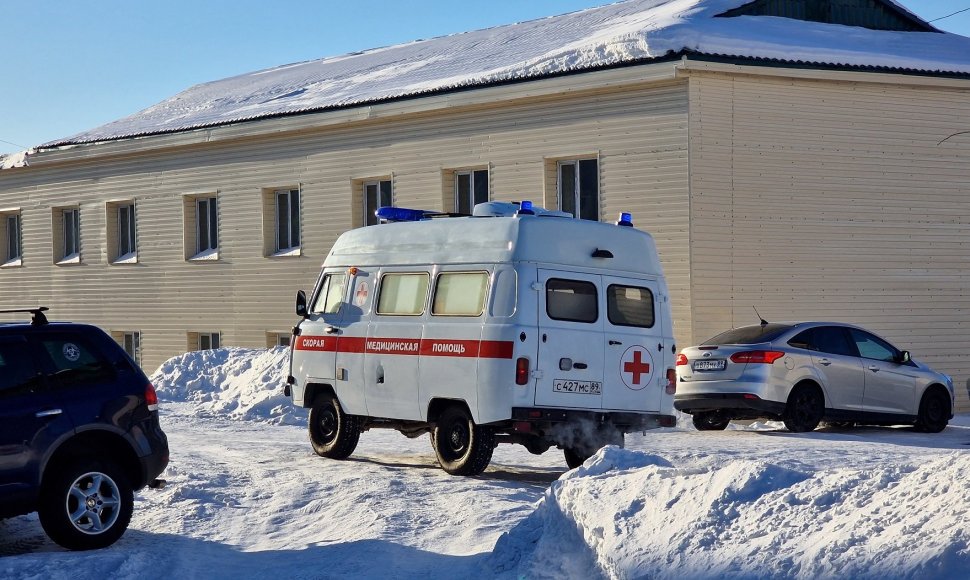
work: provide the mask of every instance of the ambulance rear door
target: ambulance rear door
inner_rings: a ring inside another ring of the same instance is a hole
[[[603,283],[605,299],[604,328],[607,343],[605,357],[605,377],[602,400],[604,409],[623,411],[659,411],[662,393],[666,385],[663,332],[659,300],[659,286],[657,281],[603,276]]]
[[[539,406],[590,409],[602,409],[604,370],[604,325],[605,313],[601,311],[602,280],[598,275],[539,269],[538,274],[539,311],[538,315],[539,337],[535,404]]]

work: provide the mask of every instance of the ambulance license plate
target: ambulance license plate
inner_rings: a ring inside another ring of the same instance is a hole
[[[722,359],[717,359],[715,360],[699,360],[693,362],[692,367],[694,371],[721,371],[726,369],[726,360]]]
[[[602,393],[602,383],[595,381],[580,381],[556,379],[553,386],[555,392],[568,393],[598,395]]]

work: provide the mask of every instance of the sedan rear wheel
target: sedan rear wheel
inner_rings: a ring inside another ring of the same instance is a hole
[[[783,418],[784,423],[787,429],[792,432],[810,432],[816,428],[824,415],[825,408],[823,395],[817,387],[809,385],[800,385],[795,388],[789,396]]]
[[[721,413],[714,411],[708,411],[706,412],[695,412],[692,417],[692,422],[696,429],[701,431],[716,430],[725,430],[731,419],[725,416]]]

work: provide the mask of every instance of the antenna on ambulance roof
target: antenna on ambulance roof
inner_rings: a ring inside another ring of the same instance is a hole
[[[755,310],[756,314],[760,320],[760,324],[762,328],[766,327],[769,323],[762,317],[761,318],[760,313],[758,313],[757,309],[753,304],[753,309]]]

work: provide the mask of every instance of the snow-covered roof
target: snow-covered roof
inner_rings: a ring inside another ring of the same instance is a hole
[[[642,62],[688,53],[725,57],[807,63],[819,66],[882,68],[930,74],[970,75],[970,38],[941,32],[895,32],[766,16],[716,17],[722,13],[746,4],[748,0],[632,0],[552,17],[276,67],[197,85],[142,111],[88,131],[41,145],[51,147],[182,131],[264,118],[346,107],[448,91]],[[884,0],[918,20],[899,4]]]

